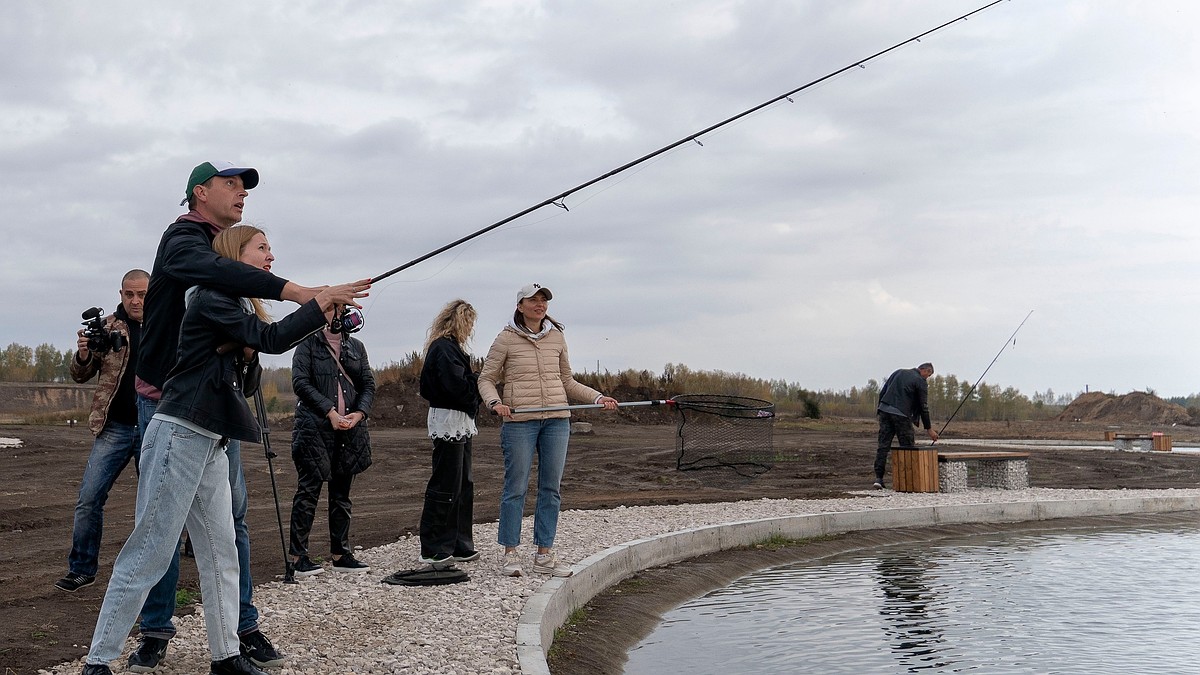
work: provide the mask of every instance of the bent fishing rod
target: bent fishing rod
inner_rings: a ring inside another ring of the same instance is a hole
[[[938,432],[939,436],[943,433],[950,423],[973,393],[984,377],[1010,343],[1015,344],[1015,337],[1021,328],[1032,314],[1033,310],[1030,311],[1006,341],[1000,350],[992,360],[984,371],[960,402],[958,406],[952,414],[947,420],[940,431]]]
[[[856,67],[865,68],[865,64],[913,42],[984,11],[1006,0],[994,0],[981,7],[843,67],[817,79],[795,88],[719,122],[687,136],[547,199],[439,248],[372,278],[373,283],[377,282],[454,248],[546,206],[553,205],[569,211],[564,201],[566,197],[619,174],[692,141],[703,146],[699,138],[705,135],[781,101],[794,102],[791,97],[796,94],[828,80]]]

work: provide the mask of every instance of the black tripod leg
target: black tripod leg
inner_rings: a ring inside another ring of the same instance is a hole
[[[294,574],[294,565],[288,553],[284,531],[278,493],[273,464],[273,458],[277,455],[271,449],[269,437],[270,431],[264,403],[260,389],[254,392],[255,405],[262,435],[262,440],[268,464],[282,550],[285,570],[283,581],[286,585],[297,583]]]

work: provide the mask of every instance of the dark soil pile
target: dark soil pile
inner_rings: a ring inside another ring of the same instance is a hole
[[[1194,424],[1192,417],[1184,407],[1164,401],[1156,396],[1142,392],[1133,392],[1120,396],[1116,396],[1099,392],[1092,392],[1081,395],[1071,403],[1057,419],[1059,421],[1069,421],[1092,422],[1110,424],[1143,424],[1165,426],[1177,424]]]

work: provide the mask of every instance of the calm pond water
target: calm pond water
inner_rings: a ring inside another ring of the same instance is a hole
[[[627,674],[707,673],[1200,673],[1200,516],[1195,523],[1145,527],[985,535],[861,551],[760,571],[672,610],[654,632],[628,653]]]

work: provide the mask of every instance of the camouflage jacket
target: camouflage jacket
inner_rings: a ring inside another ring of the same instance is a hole
[[[131,366],[129,362],[132,350],[127,347],[119,351],[113,350],[101,356],[89,351],[88,360],[80,363],[76,353],[70,360],[70,373],[73,380],[78,383],[85,383],[99,372],[99,376],[88,421],[90,429],[94,436],[98,436],[106,424],[109,409],[126,368]],[[126,322],[114,314],[105,317],[105,331],[120,331],[128,341],[131,337],[129,327]]]

